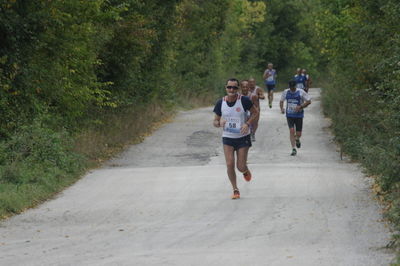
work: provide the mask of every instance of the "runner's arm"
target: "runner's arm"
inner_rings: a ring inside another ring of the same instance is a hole
[[[253,104],[251,108],[250,109],[250,116],[246,123],[247,125],[248,126],[253,123],[258,116],[259,115],[259,111],[254,104]]]
[[[213,122],[214,127],[221,127],[221,116],[219,116],[216,114],[215,114]]]
[[[280,109],[282,114],[286,113],[285,112],[284,109],[284,101],[281,100],[280,103]]]
[[[280,109],[282,114],[284,114],[285,113],[284,108],[284,102],[286,97],[287,89],[283,91],[281,95],[280,104]]]
[[[306,101],[300,105],[302,109],[306,108],[307,106],[311,104],[311,100],[307,100],[309,101]]]
[[[309,105],[311,104],[311,97],[308,95],[309,94],[303,91],[301,96],[303,101],[303,103],[299,106],[301,111],[301,109],[304,109]]]
[[[251,124],[254,123],[255,119],[259,116],[259,111],[255,104],[253,103],[253,99],[256,99],[257,99],[257,95],[256,98],[255,98],[252,96],[251,98],[247,97],[242,97],[242,104],[245,112],[249,111],[250,113],[250,115],[247,121],[242,125],[241,129],[241,133],[243,134],[247,133]]]
[[[259,117],[260,113],[260,106],[258,98],[258,96],[254,94],[252,94],[251,100],[253,104],[253,106],[255,106],[259,112],[258,115]]]
[[[214,118],[213,123],[214,127],[220,127],[224,126],[224,123],[223,118],[221,122],[222,111],[221,113],[222,103],[222,99],[221,99],[219,100],[218,100],[215,106],[213,111],[215,115]]]
[[[310,104],[311,104],[311,100],[303,102],[301,105],[296,106],[296,112],[299,112],[304,109]]]
[[[265,99],[264,91],[263,90],[261,87],[258,87],[257,94],[258,98],[261,99]]]

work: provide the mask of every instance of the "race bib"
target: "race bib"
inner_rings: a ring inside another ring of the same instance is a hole
[[[273,75],[272,75],[268,77],[267,80],[268,81],[274,81],[274,79]]]
[[[240,129],[241,127],[240,122],[240,118],[230,117],[226,117],[226,121],[224,129],[225,131],[233,133],[240,133]]]
[[[296,113],[296,111],[297,103],[294,103],[288,102],[287,107],[287,113],[290,114]]]

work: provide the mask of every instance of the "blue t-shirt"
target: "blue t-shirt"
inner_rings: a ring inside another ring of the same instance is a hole
[[[265,73],[269,72],[270,74],[270,76],[266,79],[265,80],[265,84],[268,85],[275,85],[276,83],[276,71],[275,69],[269,70],[271,69],[267,69],[266,68]]]
[[[241,101],[245,112],[249,110],[250,110],[253,105],[253,104],[249,97],[241,95]],[[213,112],[219,116],[222,116],[222,109],[221,111],[222,105],[222,98],[216,102]],[[227,105],[230,107],[232,107],[234,106],[236,101],[232,102],[227,101]]]
[[[300,89],[295,89],[297,90],[293,92],[289,89],[287,89],[282,93],[281,97],[281,101],[287,101],[286,108],[286,117],[299,118],[303,118],[304,116],[304,110],[299,111],[301,112],[296,112],[295,110],[296,106],[303,104],[303,102],[312,100],[311,99],[311,98],[304,90]]]
[[[302,83],[305,88],[306,83],[306,79],[307,79],[305,75],[301,74],[299,75],[295,75],[294,78],[297,84]]]

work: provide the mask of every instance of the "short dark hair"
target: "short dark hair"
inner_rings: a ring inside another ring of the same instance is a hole
[[[240,84],[238,79],[234,78],[230,78],[226,81],[226,85],[229,81],[234,82],[236,82],[238,87]]]
[[[289,88],[295,88],[297,83],[296,82],[295,80],[291,80],[288,82]]]

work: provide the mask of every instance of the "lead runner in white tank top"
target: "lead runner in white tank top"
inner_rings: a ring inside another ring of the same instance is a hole
[[[246,123],[247,119],[247,113],[244,109],[241,99],[242,95],[238,95],[237,99],[234,105],[231,107],[228,106],[226,96],[223,99],[221,109],[222,117],[226,122],[224,127],[222,136],[230,138],[240,138],[249,135],[249,131],[243,135],[240,131],[241,127]]]
[[[248,151],[251,146],[251,142],[249,134],[249,126],[255,119],[258,115],[258,110],[247,97],[242,96],[238,94],[239,86],[239,80],[233,78],[228,79],[225,87],[227,96],[217,102],[214,108],[214,112],[215,114],[213,124],[215,127],[223,129],[223,136],[222,140],[227,169],[228,176],[233,189],[232,199],[240,199],[240,193],[238,187],[235,166],[243,174],[243,178],[248,182],[252,179],[252,175],[247,166],[247,159]],[[245,104],[246,108],[250,108],[250,117],[246,121],[246,113],[242,104],[242,100],[246,102]],[[228,102],[234,105],[229,107]]]

